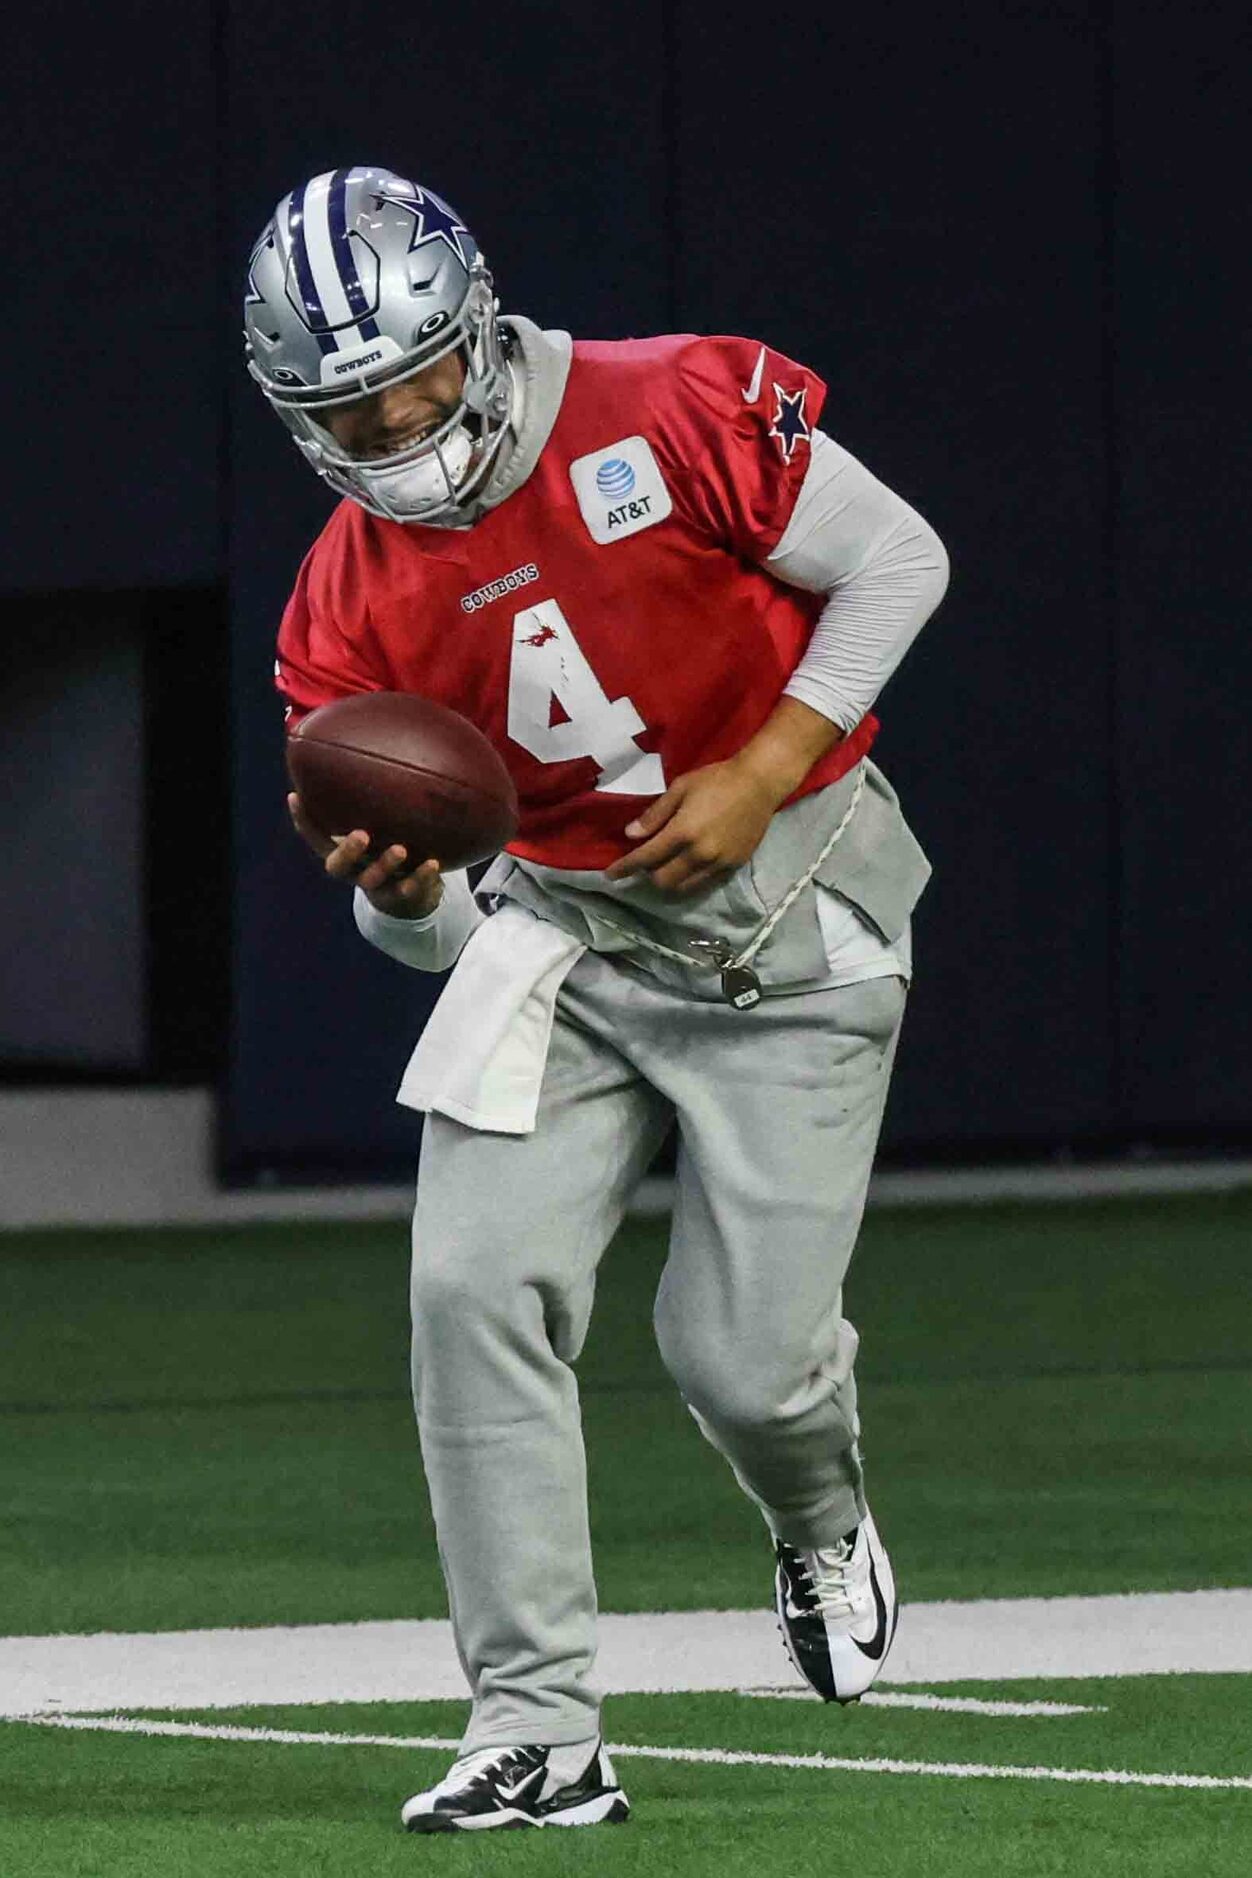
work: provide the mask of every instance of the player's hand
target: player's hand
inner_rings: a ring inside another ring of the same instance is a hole
[[[437,908],[443,893],[439,861],[432,859],[413,865],[403,846],[392,846],[373,859],[369,858],[370,836],[360,828],[340,837],[326,837],[304,817],[298,794],[290,793],[286,802],[296,832],[322,860],[326,873],[334,878],[348,880],[362,889],[375,909],[390,916],[415,919],[427,916]]]
[[[699,768],[677,778],[624,832],[630,837],[646,837],[638,847],[604,871],[613,881],[648,872],[655,887],[685,896],[715,886],[753,855],[786,791],[780,795],[761,772],[733,759]]]

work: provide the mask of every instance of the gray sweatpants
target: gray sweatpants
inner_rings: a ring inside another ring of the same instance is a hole
[[[527,1137],[477,1132],[435,1113],[426,1121],[417,1189],[412,1287],[414,1392],[419,1431],[457,1644],[475,1700],[465,1746],[575,1743],[598,1735],[598,1693],[592,1680],[596,1612],[577,1383],[572,1369],[589,1325],[597,1263],[621,1220],[631,1192],[676,1114],[681,1135],[671,1243],[654,1310],[659,1351],[687,1404],[777,1535],[804,1547],[828,1544],[847,1532],[864,1512],[853,1365],[858,1336],[842,1314],[842,1285],[859,1227],[906,991],[897,977],[765,1000],[749,1013],[683,995],[591,951],[578,960],[561,991],[535,1132]]]

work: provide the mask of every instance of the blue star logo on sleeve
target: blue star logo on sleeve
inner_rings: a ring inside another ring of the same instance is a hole
[[[785,391],[775,382],[772,387],[778,404],[768,435],[778,439],[784,459],[789,464],[800,441],[808,441],[811,435],[811,428],[804,415],[804,406],[808,390],[804,386],[792,394]]]

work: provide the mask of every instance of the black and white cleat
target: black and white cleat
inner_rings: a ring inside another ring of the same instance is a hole
[[[823,1699],[845,1704],[859,1700],[879,1674],[895,1633],[899,1608],[891,1564],[868,1512],[860,1524],[833,1546],[809,1551],[776,1541],[775,1601],[781,1632],[789,1654],[797,1670]]]
[[[435,1787],[411,1796],[402,1809],[401,1820],[407,1830],[423,1833],[551,1826],[576,1826],[626,1821],[631,1810],[601,1743],[589,1752],[586,1743],[569,1748],[526,1745],[479,1749],[458,1759]]]

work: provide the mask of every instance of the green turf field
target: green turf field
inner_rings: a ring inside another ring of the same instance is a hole
[[[720,1694],[618,1697],[607,1718],[611,1739],[628,1747],[1046,1771],[1046,1778],[630,1757],[621,1768],[637,1812],[627,1829],[433,1845],[396,1832],[397,1801],[448,1758],[436,1750],[1,1727],[0,1875],[387,1873],[436,1856],[478,1869],[745,1872],[771,1860],[792,1871],[852,1855],[865,1873],[1244,1873],[1252,1869],[1252,1791],[1064,1781],[1056,1769],[1246,1777],[1252,1772],[1252,1678],[1211,1675],[1038,1682],[1027,1692],[1103,1712],[1047,1719],[821,1706]],[[405,1262],[402,1229],[329,1227],[8,1235],[0,1239],[1,1626],[7,1635],[305,1623],[444,1615],[405,1391]],[[867,1223],[848,1298],[864,1339],[861,1372],[872,1499],[908,1600],[1176,1590],[1252,1584],[1248,1270],[1252,1196],[1186,1201],[876,1212]],[[678,1403],[652,1352],[647,1317],[664,1235],[653,1223],[628,1226],[605,1262],[594,1334],[582,1364],[602,1602],[607,1610],[748,1609],[768,1598],[768,1557],[756,1518]],[[455,1738],[462,1717],[453,1704],[380,1704],[179,1714],[180,1722],[392,1737]]]
[[[1245,1877],[1252,1840],[1252,1791],[1135,1788],[1028,1778],[860,1772],[768,1763],[714,1764],[629,1755],[631,1744],[777,1756],[909,1761],[970,1766],[1234,1770],[1247,1764],[1247,1705],[1232,1677],[1015,1685],[1015,1692],[1108,1703],[1106,1715],[1030,1722],[883,1713],[719,1696],[621,1697],[614,1705],[613,1741],[635,1816],[622,1828],[449,1840],[412,1839],[396,1828],[397,1799],[442,1772],[448,1753],[378,1746],[149,1738],[10,1727],[4,1750],[21,1811],[0,1827],[5,1869],[29,1878],[153,1878],[261,1878],[261,1874],[389,1875],[438,1868],[472,1872],[728,1873],[864,1871],[870,1878],[1090,1874],[1092,1878]],[[317,1734],[454,1738],[463,1716],[449,1705],[213,1712],[203,1722]]]

